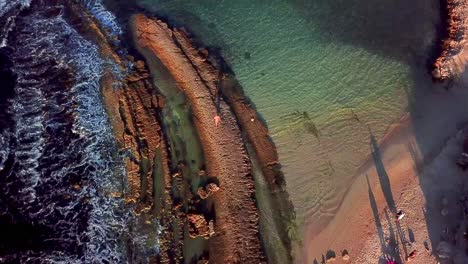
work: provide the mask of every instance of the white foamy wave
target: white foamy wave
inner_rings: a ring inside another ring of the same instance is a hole
[[[13,16],[8,18],[3,30],[1,31],[0,32],[0,48],[8,46],[7,45],[7,40],[9,32],[11,31],[14,25],[14,21],[16,18],[16,16]]]
[[[110,31],[111,35],[118,35],[122,34],[122,30],[120,26],[116,21],[116,18],[114,14],[109,11],[105,8],[100,0],[85,0],[84,3],[85,5],[88,9],[101,23],[103,25]]]
[[[18,77],[15,94],[9,109],[15,121],[11,137],[16,143],[10,146],[8,137],[0,134],[0,172],[11,150],[15,155],[15,173],[11,178],[20,182],[15,186],[22,213],[53,231],[47,241],[63,246],[66,251],[47,250],[39,253],[29,252],[20,257],[28,258],[28,261],[45,260],[50,263],[127,263],[126,246],[134,247],[134,252],[158,251],[157,244],[150,249],[147,245],[150,234],[128,229],[137,222],[131,206],[125,204],[121,196],[112,194],[123,194],[126,183],[125,170],[123,160],[119,154],[109,121],[101,99],[99,82],[105,70],[110,68],[117,76],[123,76],[115,62],[101,57],[97,46],[84,38],[63,19],[60,6],[33,6],[39,10],[20,16],[12,22],[18,24],[14,30],[18,37],[11,40],[15,44],[14,55],[14,67]],[[114,28],[114,32],[120,32],[112,14],[104,10],[100,2],[89,4],[95,15],[112,22],[104,25]],[[61,87],[61,78],[73,80],[74,87]],[[122,237],[131,238],[131,246],[124,243]],[[49,188],[57,188],[57,193],[51,192]],[[159,229],[155,222],[154,230]]]
[[[5,134],[0,133],[0,171],[2,171],[4,169],[5,163],[7,159],[10,152],[9,142],[10,138],[9,134],[5,133]]]
[[[108,62],[100,58],[98,48],[78,34],[61,16],[49,17],[47,12],[38,12],[19,18],[18,23],[21,27],[15,50],[15,70],[18,76],[18,80],[10,109],[15,121],[13,137],[17,140],[14,150],[17,166],[14,179],[20,182],[19,192],[21,210],[41,224],[50,227],[55,232],[49,240],[62,245],[76,245],[82,248],[64,253],[49,251],[41,253],[40,259],[51,259],[50,263],[124,263],[126,258],[125,248],[120,237],[128,232],[127,227],[132,215],[126,209],[122,198],[109,197],[109,192],[123,192],[124,167],[122,160],[117,154],[117,149],[109,123],[100,98],[99,81]],[[69,184],[69,177],[75,173],[88,180],[69,194],[62,187],[60,195],[69,195],[66,200],[54,198],[46,189]],[[62,67],[67,67],[65,61],[72,65],[76,85],[69,90],[65,87],[58,86],[55,74]],[[67,122],[71,122],[73,131],[77,131],[79,136],[70,136],[71,142],[63,146],[56,146],[55,135],[61,138],[60,133],[66,133]],[[87,221],[80,227],[64,228],[80,221]],[[2,150],[0,154],[2,167],[8,153]],[[66,111],[70,111],[75,122],[66,118]],[[23,256],[34,260],[35,253],[29,253]],[[7,138],[1,137],[0,144],[4,143]],[[61,162],[58,168],[54,161]],[[53,7],[52,11],[57,11],[57,7]],[[44,169],[44,165],[51,167]]]
[[[26,203],[33,203],[35,196],[35,188],[40,180],[41,174],[37,169],[39,166],[39,159],[42,153],[44,146],[44,140],[41,135],[46,130],[42,124],[44,120],[42,113],[45,99],[39,87],[33,86],[22,87],[22,82],[15,89],[16,93],[16,97],[13,102],[12,106],[12,110],[16,124],[16,139],[19,144],[15,154],[21,162],[21,166],[16,175],[27,185],[23,190],[22,193]],[[27,74],[20,70],[17,73],[19,79],[25,79]]]
[[[3,28],[0,32],[0,48],[8,46],[7,45],[7,40],[9,32],[11,31],[15,24],[16,17],[19,11],[25,8],[29,7],[31,0],[13,1],[15,0],[0,0],[0,18],[4,15],[9,11],[15,7],[19,7],[16,13],[9,17],[8,17],[6,22],[3,27]]]
[[[112,262],[121,262],[125,259],[124,252],[116,240],[122,234],[127,232],[126,228],[129,215],[122,215],[123,200],[109,197],[105,194],[121,191],[122,181],[125,175],[123,163],[113,161],[116,157],[110,154],[117,151],[109,122],[100,97],[99,83],[106,61],[99,57],[99,51],[96,46],[84,39],[73,29],[67,26],[62,17],[56,22],[62,24],[64,33],[73,36],[67,45],[59,48],[64,49],[60,54],[67,54],[67,50],[73,50],[63,61],[69,61],[75,66],[77,83],[72,89],[73,97],[77,104],[76,109],[76,121],[73,126],[73,131],[79,131],[79,135],[89,141],[84,151],[87,163],[95,168],[92,176],[89,177],[90,181],[87,191],[92,207],[91,215],[88,224],[88,236],[90,241],[87,245],[87,252],[85,258],[100,262],[105,259]]]
[[[30,6],[31,0],[0,0],[0,17],[2,16],[13,8],[19,5],[20,9],[26,8]]]

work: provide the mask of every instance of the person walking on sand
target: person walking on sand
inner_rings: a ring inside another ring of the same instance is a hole
[[[404,210],[401,210],[397,212],[396,217],[396,222],[398,222],[405,217],[406,214],[402,211]]]
[[[217,127],[218,127],[221,122],[221,119],[219,115],[216,115],[214,118],[216,128]]]

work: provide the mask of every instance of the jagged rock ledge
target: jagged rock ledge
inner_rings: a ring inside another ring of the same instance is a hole
[[[156,219],[159,223],[163,230],[158,239],[159,247],[159,253],[148,256],[151,263],[165,263],[180,262],[183,258],[182,244],[177,238],[183,231],[186,216],[175,203],[172,198],[171,191],[181,181],[174,181],[169,168],[169,148],[162,130],[159,114],[163,105],[163,98],[156,91],[144,61],[135,59],[131,55],[124,57],[116,51],[120,48],[111,44],[115,37],[111,37],[105,28],[80,4],[65,1],[67,17],[78,31],[98,46],[101,57],[109,61],[109,66],[105,71],[100,84],[103,102],[107,111],[119,149],[124,154],[128,189],[123,193],[110,195],[123,197],[128,204],[134,205],[136,215],[141,219],[141,226],[133,229],[139,228],[148,233],[158,233],[151,221]],[[138,258],[146,259],[147,252],[130,252]],[[182,223],[177,230],[171,226],[176,220]],[[118,67],[123,76],[119,76],[112,67],[112,64]],[[130,70],[129,64],[133,65]]]
[[[200,137],[206,162],[207,175],[216,176],[220,183],[219,190],[213,194],[215,221],[214,225],[215,235],[210,238],[209,245],[209,257],[211,263],[265,263],[265,258],[259,236],[259,219],[255,201],[254,181],[251,174],[251,165],[235,115],[226,103],[217,97],[217,72],[206,63],[202,57],[197,56],[198,50],[191,46],[185,37],[185,32],[180,30],[172,30],[162,21],[151,19],[143,15],[134,15],[131,20],[131,30],[133,34],[136,46],[147,60],[159,59],[172,75],[180,89],[184,91],[193,111],[195,125]],[[222,117],[222,124],[216,128],[213,118],[218,113]]]
[[[446,6],[441,8],[445,8],[447,21],[445,21],[446,30],[447,34],[445,39],[441,42],[441,53],[434,63],[433,68],[432,75],[434,79],[442,81],[458,76],[465,71],[465,67],[468,61],[468,49],[467,38],[468,38],[466,30],[468,21],[468,0],[446,0]]]

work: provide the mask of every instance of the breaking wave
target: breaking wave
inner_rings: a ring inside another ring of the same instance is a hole
[[[2,16],[9,11],[15,7],[19,7],[20,9],[29,7],[31,0],[0,0],[0,16]]]
[[[98,19],[102,25],[103,25],[109,30],[111,35],[119,35],[123,32],[120,26],[116,21],[116,18],[113,13],[112,13],[105,8],[102,3],[101,0],[84,0],[83,2],[87,9],[92,13],[94,17]]]
[[[13,12],[4,20],[0,50],[0,81],[11,80],[11,85],[1,92],[7,95],[0,101],[0,217],[0,232],[13,235],[0,237],[0,263],[22,262],[45,263],[124,263],[127,258],[126,245],[130,231],[128,227],[135,219],[122,197],[126,183],[123,162],[118,152],[107,116],[100,98],[99,81],[108,62],[100,57],[97,47],[79,35],[62,17],[63,9],[60,5],[49,6],[28,1],[0,1],[0,16]],[[120,27],[115,23],[111,13],[107,12],[99,2],[93,1],[87,5],[92,13],[115,34],[120,34]],[[30,4],[32,9],[27,12],[20,11]]]

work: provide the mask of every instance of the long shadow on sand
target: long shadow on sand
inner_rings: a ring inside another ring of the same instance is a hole
[[[398,241],[395,236],[395,232],[387,210],[385,210],[386,219],[388,223],[389,227],[389,231],[388,244],[386,241],[384,232],[382,224],[380,218],[376,200],[370,184],[368,176],[366,174],[366,180],[367,180],[369,200],[372,210],[381,248],[382,254],[383,254],[378,263],[386,263],[387,260],[393,260],[398,262],[396,263],[402,263],[399,249],[398,245]]]
[[[377,173],[382,191],[384,195],[387,204],[392,214],[396,214],[397,212],[396,206],[394,201],[393,194],[391,189],[391,185],[388,174],[384,166],[378,142],[370,130],[370,139],[371,151]]]
[[[380,149],[379,145],[375,137],[369,129],[370,135],[370,142],[372,155],[377,173],[379,180],[380,185],[386,201],[389,210],[391,215],[395,216],[397,212],[397,208],[394,200],[389,176],[384,166]],[[405,259],[408,255],[406,245],[408,242],[405,232],[398,220],[395,223],[397,238],[399,238],[402,245],[404,255]],[[374,212],[374,217],[376,220],[376,225],[377,223],[378,212],[375,202],[375,198],[369,194],[372,206],[373,202],[375,204],[372,208]],[[388,215],[388,211],[385,211],[389,225],[389,231],[392,237],[394,234],[393,227]],[[398,248],[396,240],[396,247],[391,246],[392,249]],[[397,256],[400,257],[399,251]],[[369,191],[371,191],[370,188],[369,186]]]
[[[448,173],[454,173],[446,170],[428,180],[424,173],[425,167],[437,158],[449,138],[453,136],[468,120],[468,108],[462,109],[456,105],[465,106],[468,99],[465,86],[461,88],[454,84],[437,84],[432,82],[430,74],[430,66],[439,52],[440,40],[446,33],[444,27],[444,1],[436,0],[385,0],[379,1],[361,0],[318,0],[314,1],[300,0],[290,0],[309,25],[311,31],[319,32],[330,42],[338,42],[361,47],[373,53],[406,63],[413,84],[403,86],[407,93],[408,107],[414,140],[408,147],[415,163],[421,189],[426,203],[423,208],[429,237],[433,248],[437,247],[446,228],[454,226],[450,218],[459,218],[461,209],[454,209],[453,215],[445,218],[440,216],[441,199],[445,196],[451,196],[450,203],[455,203],[462,194],[461,187],[455,186],[454,182],[463,181]],[[376,139],[372,136],[371,141],[373,156],[385,198],[390,210],[390,219],[396,208],[390,185],[389,178],[381,160]],[[398,233],[404,234],[403,230],[397,226]],[[447,91],[446,88],[453,85],[453,89]],[[454,164],[457,157],[452,157]],[[353,17],[350,22],[347,17]]]
[[[379,240],[381,247],[382,252],[385,252],[385,241],[383,229],[380,219],[379,213],[376,200],[371,187],[370,184],[369,179],[367,174],[366,177],[368,188],[368,192],[370,205],[372,209],[373,214]]]
[[[458,109],[456,113],[447,113],[455,104],[466,105],[466,94],[462,97],[457,92],[445,90],[446,84],[434,84],[431,79],[430,72],[432,63],[439,54],[440,39],[447,35],[444,28],[444,8],[440,7],[447,1],[433,0],[417,0],[413,1],[399,0],[384,0],[380,1],[362,0],[318,0],[314,1],[302,0],[289,0],[296,8],[310,26],[310,30],[314,32],[320,31],[320,35],[332,43],[338,42],[360,47],[373,53],[405,63],[408,67],[408,73],[412,81],[412,85],[404,85],[403,89],[407,91],[408,110],[413,129],[415,141],[407,147],[415,162],[416,172],[422,172],[425,166],[436,158],[444,146],[446,139],[454,134],[462,125],[464,118],[468,118],[468,107],[465,111]],[[440,186],[447,186],[444,181],[449,181],[444,174],[433,180],[424,179],[422,173],[418,174],[420,184],[426,203],[424,207],[427,228],[433,249],[441,240],[441,234],[450,221],[441,218],[439,205],[442,197]],[[372,136],[371,141],[372,154],[379,177],[384,195],[390,211],[389,216],[393,220],[393,214],[397,211],[389,180],[389,176],[384,168],[376,138]],[[459,123],[442,122],[450,115],[456,115]],[[396,229],[399,233],[404,234],[403,230],[397,225]]]

